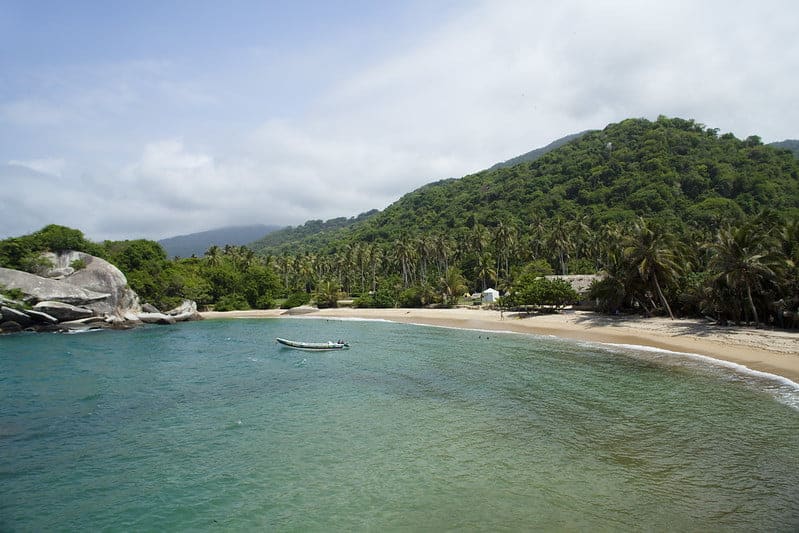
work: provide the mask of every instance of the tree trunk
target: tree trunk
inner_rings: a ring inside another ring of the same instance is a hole
[[[674,316],[670,307],[662,291],[657,278],[656,274],[653,273],[653,277],[657,291],[662,302],[666,308],[669,314],[670,319],[674,320]]]
[[[752,310],[755,323],[755,327],[759,327],[759,323],[758,314],[754,303],[750,285],[747,281],[746,287],[747,289],[747,294],[751,309]]]

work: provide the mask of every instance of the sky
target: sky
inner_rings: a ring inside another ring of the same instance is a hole
[[[79,229],[91,240],[158,239],[232,225],[262,224],[295,225],[385,208],[406,193],[432,181],[474,173],[570,134],[638,116],[654,120],[660,115],[691,119],[742,139],[755,134],[767,142],[799,138],[799,41],[796,37],[799,4],[792,0],[544,1],[533,0],[229,1],[0,1],[0,238],[30,234],[51,223]]]

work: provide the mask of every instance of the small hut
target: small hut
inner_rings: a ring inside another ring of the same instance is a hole
[[[498,290],[491,288],[489,288],[482,292],[482,303],[495,303],[499,298],[500,294]]]

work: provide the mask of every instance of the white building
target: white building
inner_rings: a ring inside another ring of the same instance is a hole
[[[485,303],[494,303],[499,299],[500,295],[499,291],[492,288],[489,288],[482,292],[482,301]]]

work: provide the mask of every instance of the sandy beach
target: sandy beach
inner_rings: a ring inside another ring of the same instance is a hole
[[[366,309],[338,308],[317,310],[301,315],[291,315],[285,310],[262,310],[201,313],[205,319],[239,318],[259,318],[295,316],[323,318],[378,319],[399,322],[461,328],[551,335],[563,338],[596,342],[648,346],[677,352],[692,353],[743,365],[751,369],[778,375],[799,383],[799,331],[779,331],[741,327],[720,327],[703,320],[629,317],[615,317],[580,311],[530,316],[491,310],[459,308],[453,309]]]

